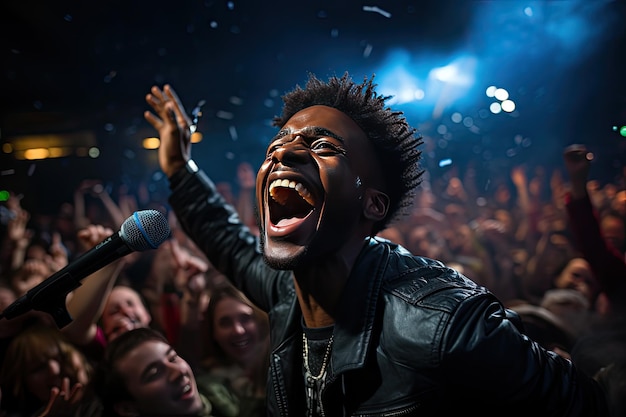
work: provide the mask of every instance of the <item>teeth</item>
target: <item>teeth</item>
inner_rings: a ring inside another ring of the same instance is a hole
[[[310,192],[301,183],[297,183],[294,181],[290,181],[286,179],[281,180],[277,179],[270,184],[269,189],[270,196],[279,203],[284,205],[287,199],[287,197],[280,194],[275,194],[273,190],[277,187],[282,187],[294,189],[306,202],[312,206],[314,206],[314,201]]]
[[[188,384],[186,384],[183,388],[183,393],[186,393],[190,391],[191,390],[191,386]]]

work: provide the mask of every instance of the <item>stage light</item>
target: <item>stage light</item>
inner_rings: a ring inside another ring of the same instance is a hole
[[[509,98],[509,94],[507,90],[503,88],[497,88],[494,93],[495,98],[496,98],[501,101],[507,100]]]
[[[502,101],[501,106],[502,110],[506,112],[510,113],[514,111],[516,106],[515,105],[514,101],[510,100],[507,99],[507,100]]]

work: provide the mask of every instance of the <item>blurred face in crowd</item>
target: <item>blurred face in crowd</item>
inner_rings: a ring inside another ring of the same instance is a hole
[[[411,229],[408,240],[408,247],[412,253],[418,254],[424,256],[434,259],[440,259],[444,254],[444,247],[446,243],[443,241],[443,237],[439,233],[432,230],[425,226],[419,225]]]
[[[626,190],[622,190],[617,193],[612,201],[611,208],[618,212],[620,216],[625,217],[626,217]]]
[[[168,344],[159,340],[149,340],[141,343],[115,362],[115,370],[123,378],[127,391],[133,396],[133,401],[124,401],[114,406],[121,415],[165,415],[170,416],[199,414],[203,409],[203,403],[198,391],[194,375],[188,363],[177,355],[176,351]]]
[[[12,276],[11,285],[18,296],[22,296],[29,290],[39,284],[52,274],[52,271],[46,262],[39,259],[33,258],[31,259],[27,259],[17,272]]]
[[[494,213],[494,217],[504,228],[505,233],[514,233],[514,223],[513,218],[510,212],[506,210],[496,210]]]
[[[72,387],[78,382],[85,386],[89,383],[91,367],[82,354],[71,344],[64,340],[59,331],[54,327],[44,324],[36,324],[26,328],[13,339],[7,350],[2,369],[2,379],[6,381],[13,381],[13,395],[17,398],[22,398],[42,404],[46,404],[54,387],[62,389],[66,384]],[[72,401],[78,401],[82,395],[77,395]]]
[[[626,232],[624,224],[624,220],[616,216],[610,215],[602,217],[600,225],[603,237],[611,243],[612,246],[618,250],[623,252],[626,248],[625,249]]]
[[[227,297],[220,300],[215,308],[213,327],[213,336],[216,342],[227,355],[235,361],[243,365],[252,362],[256,359],[263,342],[259,327],[252,307],[234,298]]]
[[[588,262],[582,258],[573,258],[555,280],[555,285],[557,288],[568,289],[572,289],[578,291],[583,294],[592,306],[598,291],[597,285],[590,266]]]
[[[26,389],[42,402],[47,402],[50,395],[50,391],[52,387],[58,387],[62,386],[62,363],[61,354],[57,346],[50,346],[49,351],[41,353],[41,357],[29,364],[25,372],[26,376],[25,381]]]
[[[108,298],[102,314],[102,327],[106,337],[110,341],[114,339],[122,333],[137,327],[148,327],[151,321],[151,317],[140,297],[138,293],[131,288],[123,286],[115,286]]]
[[[508,188],[505,184],[499,184],[496,188],[495,192],[494,193],[494,200],[499,204],[503,204],[505,205],[509,203],[511,198],[511,194],[509,189]]]

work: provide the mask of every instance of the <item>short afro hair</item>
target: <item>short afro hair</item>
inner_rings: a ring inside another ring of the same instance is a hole
[[[416,129],[409,126],[402,112],[392,110],[384,104],[392,97],[380,95],[375,91],[374,74],[369,80],[366,76],[362,84],[356,84],[347,72],[341,77],[333,76],[325,83],[310,72],[304,89],[297,85],[294,89],[282,96],[284,104],[281,115],[273,118],[273,125],[281,128],[296,113],[306,108],[317,105],[332,107],[348,115],[365,133],[373,145],[379,158],[390,203],[389,209],[386,217],[374,225],[373,235],[377,233],[402,216],[407,214],[413,200],[417,186],[421,183],[422,170],[419,164],[422,152],[419,148],[423,143],[422,137],[418,134]]]

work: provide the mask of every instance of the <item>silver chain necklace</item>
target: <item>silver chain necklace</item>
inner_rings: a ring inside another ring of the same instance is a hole
[[[319,409],[320,415],[323,417],[325,414],[319,400],[319,394],[321,390],[324,377],[326,372],[326,368],[329,360],[333,342],[333,334],[330,338],[324,354],[319,374],[316,376],[312,374],[309,365],[309,352],[308,341],[303,331],[303,359],[305,371],[305,380],[307,399],[307,408],[308,416],[312,417],[316,415],[316,409]]]

